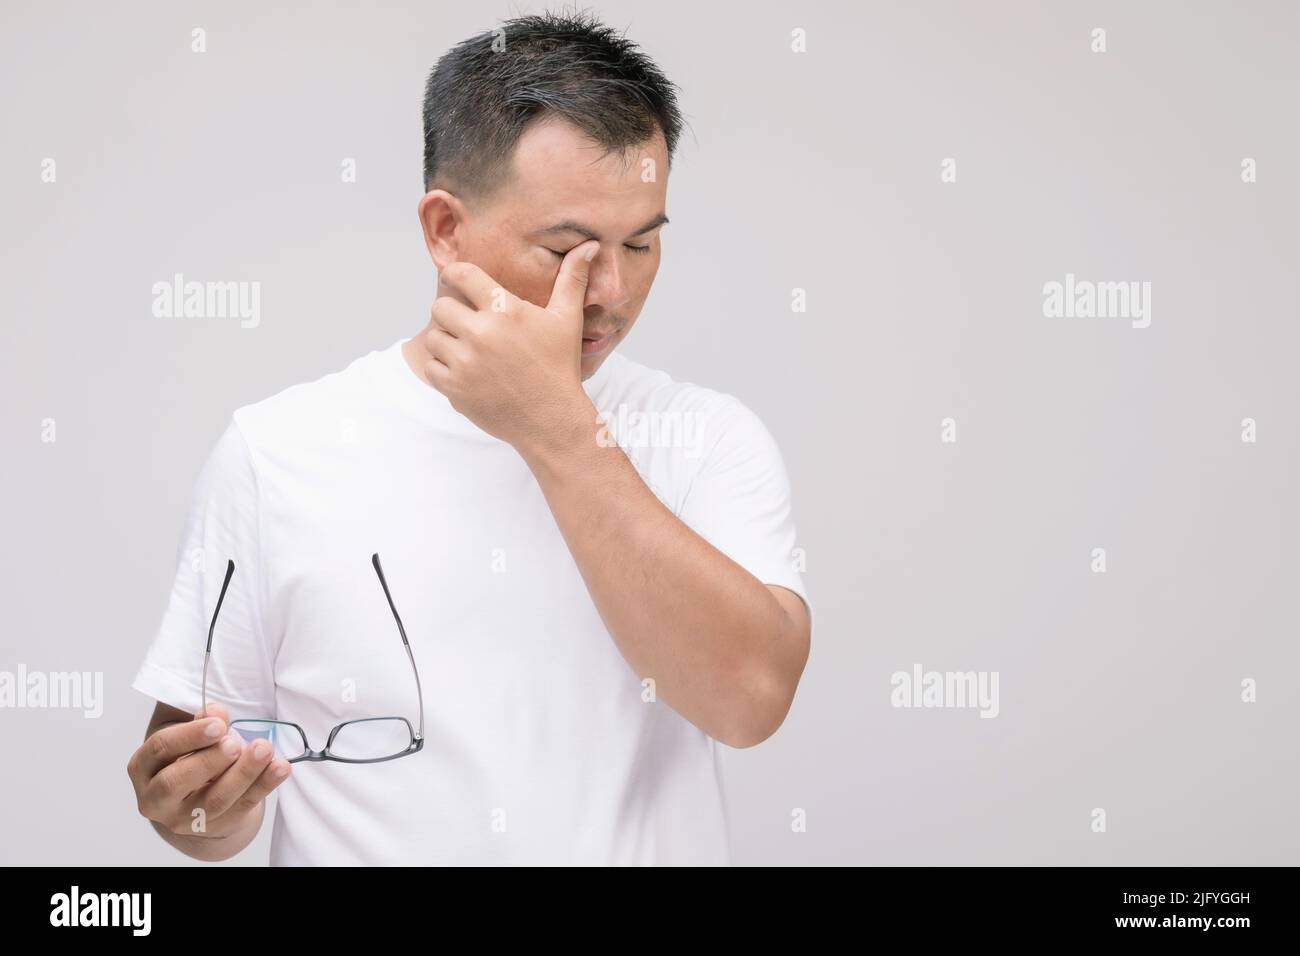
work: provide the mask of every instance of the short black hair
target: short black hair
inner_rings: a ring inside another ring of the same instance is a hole
[[[513,151],[527,124],[545,114],[568,120],[609,153],[625,151],[652,138],[657,130],[663,133],[670,164],[683,124],[677,101],[676,87],[636,45],[586,12],[530,15],[504,21],[500,28],[466,39],[443,55],[429,74],[423,102],[424,152],[424,189],[447,188],[467,200],[486,198],[506,180]]]

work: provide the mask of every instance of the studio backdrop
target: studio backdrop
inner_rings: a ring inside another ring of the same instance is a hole
[[[1294,864],[1300,856],[1296,753],[1300,551],[1300,315],[1294,281],[1300,257],[1299,9],[1292,3],[664,2],[591,4],[607,24],[626,31],[679,87],[687,125],[671,173],[661,271],[634,334],[619,348],[642,363],[738,397],[767,423],[791,475],[799,565],[815,611],[811,656],[786,723],[759,747],[724,750],[724,788],[737,864]],[[1,864],[196,864],[162,842],[138,812],[125,769],[154,705],[130,685],[166,605],[186,503],[201,465],[235,409],[342,368],[427,323],[437,279],[415,213],[422,189],[420,99],[429,68],[451,45],[538,4],[6,2],[0,32],[0,228],[3,232],[3,548]],[[188,282],[238,283],[244,306],[200,317],[158,310],[159,287]],[[32,696],[32,676],[76,675],[64,696]],[[266,864],[271,826],[231,864]]]

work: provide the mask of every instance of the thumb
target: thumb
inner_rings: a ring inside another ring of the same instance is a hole
[[[589,240],[570,250],[563,261],[546,309],[563,317],[577,316],[581,318],[589,279],[590,263],[599,249],[599,240]]]
[[[221,719],[225,725],[229,728],[230,720],[229,714],[225,706],[216,702],[208,701],[206,712],[201,711],[195,713],[194,720],[201,720],[213,717],[217,717]]]

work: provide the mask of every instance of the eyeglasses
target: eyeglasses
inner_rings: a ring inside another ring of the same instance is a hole
[[[277,756],[290,762],[331,760],[348,763],[375,763],[399,758],[421,751],[424,741],[424,711],[419,675],[410,646],[376,553],[371,560],[393,615],[414,674],[419,705],[419,730],[414,732],[405,717],[376,717],[357,719],[338,724],[330,732],[325,746],[320,752],[312,749],[302,728],[294,723],[270,719],[238,719],[229,725],[247,741],[265,739],[271,742]],[[210,626],[203,668],[203,713],[206,713],[206,681],[216,622],[235,568],[233,560],[229,560],[225,577]]]

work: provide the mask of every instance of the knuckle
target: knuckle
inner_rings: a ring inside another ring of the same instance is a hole
[[[214,819],[228,811],[235,801],[226,793],[215,788],[207,794],[202,804],[195,807],[201,809],[208,819]]]
[[[165,771],[156,776],[153,786],[153,790],[155,802],[159,804],[169,801],[177,795],[179,789],[176,775]]]
[[[165,802],[156,790],[151,789],[141,795],[138,801],[138,808],[141,815],[149,819],[160,823],[165,822],[168,815]]]
[[[235,799],[227,812],[233,813],[239,815],[245,815],[253,811],[261,801],[259,796],[246,793]]]
[[[167,750],[166,740],[157,731],[146,740],[145,747],[150,757],[161,760],[166,756]]]

